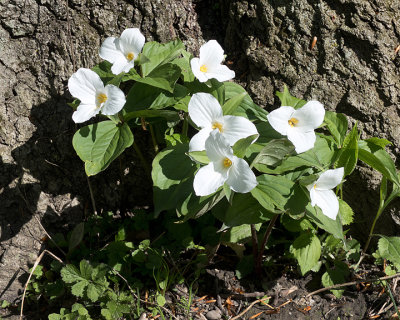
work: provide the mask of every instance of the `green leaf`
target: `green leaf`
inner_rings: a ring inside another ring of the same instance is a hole
[[[207,155],[206,151],[191,151],[193,152],[189,152],[188,154],[192,160],[197,162],[201,164],[208,164],[210,161]]]
[[[74,284],[71,288],[71,293],[77,297],[83,297],[84,291],[84,289],[88,286],[89,282],[85,280],[84,281],[80,281]]]
[[[141,68],[143,76],[147,76],[150,72],[160,65],[171,61],[181,54],[181,53],[184,48],[184,44],[178,39],[164,44],[159,43],[154,41],[145,43],[142,51],[142,55],[146,57],[147,61],[141,64]]]
[[[112,73],[111,68],[112,64],[110,62],[106,61],[102,61],[102,62],[95,66],[90,69],[95,72],[99,75],[103,82],[103,83],[107,83],[115,77],[116,76]]]
[[[200,217],[209,211],[218,203],[223,199],[224,195],[223,189],[211,195],[200,197],[196,196],[193,191],[192,191],[177,209],[176,209],[179,216],[184,216],[184,220],[181,222],[184,222],[190,219],[195,219]],[[191,186],[192,190],[194,188]]]
[[[71,264],[69,264],[67,265],[61,269],[61,274],[62,278],[65,283],[72,283],[77,282],[82,280],[86,280],[81,275],[79,270],[73,265]]]
[[[352,223],[354,218],[354,213],[351,207],[343,200],[339,199],[339,214],[343,225],[348,225]]]
[[[367,164],[376,170],[381,173],[388,179],[393,182],[398,186],[400,186],[400,183],[395,164],[389,154],[379,145],[377,145],[370,141],[359,140],[359,159]]]
[[[173,93],[175,84],[180,75],[181,71],[179,67],[171,63],[167,63],[160,66],[156,68],[149,74],[143,78],[136,78],[135,80],[141,83],[153,86],[167,91]]]
[[[388,260],[394,264],[395,264],[397,269],[399,269],[400,263],[400,237],[393,237],[381,236],[381,237],[378,242],[378,250],[381,257]]]
[[[234,155],[240,158],[242,158],[244,157],[249,146],[257,139],[259,135],[257,134],[255,134],[239,140],[232,146],[233,151]]]
[[[244,225],[233,227],[225,231],[221,236],[221,242],[228,243],[228,242],[233,243],[238,243],[248,239],[251,237],[251,228],[249,224],[244,224]],[[260,230],[262,224],[260,223],[254,225],[257,232]]]
[[[281,211],[284,211],[284,208],[288,200],[292,188],[294,184],[293,182],[283,177],[279,176],[274,176],[265,174],[257,177],[258,184],[255,188],[251,190],[251,195],[267,210],[272,212],[276,212],[275,207]]]
[[[386,139],[376,138],[378,137],[373,137],[365,140],[366,142],[374,145],[379,147],[383,149],[388,145],[392,145],[392,143]]]
[[[286,139],[273,139],[264,146],[263,148],[254,159],[252,165],[258,170],[263,172],[268,169],[264,166],[274,166],[278,164],[283,158],[294,151],[294,145]]]
[[[92,302],[96,302],[97,301],[99,297],[99,293],[100,293],[97,287],[93,284],[89,284],[87,288],[87,296]]]
[[[282,214],[281,217],[281,222],[285,228],[287,230],[291,232],[302,232],[308,230],[313,230],[314,228],[310,221],[306,218],[302,218],[297,220],[292,218],[290,215],[286,214]]]
[[[242,116],[251,120],[261,120],[267,122],[267,118],[268,112],[263,109],[254,103],[248,94],[246,94],[242,101],[237,108],[234,115],[238,116]],[[245,89],[239,85],[233,82],[224,82],[225,90],[225,99],[230,99],[238,95],[243,93],[247,93]]]
[[[166,300],[164,296],[160,294],[158,294],[156,298],[157,304],[162,307],[163,306],[166,304]]]
[[[355,168],[356,164],[358,160],[358,145],[359,135],[356,123],[353,128],[349,134],[345,137],[341,151],[338,159],[335,164],[336,168],[344,167],[344,177],[345,177],[351,174]]]
[[[195,78],[195,77],[191,69],[190,61],[193,57],[190,53],[185,50],[182,50],[182,58],[178,58],[170,62],[180,67],[182,76],[182,80],[185,82],[193,82]]]
[[[295,240],[290,248],[290,251],[294,256],[298,262],[302,275],[303,275],[312,269],[318,262],[321,255],[321,244],[317,236],[316,236],[310,232],[306,232],[308,233],[304,233],[297,238]]]
[[[309,203],[306,207],[306,216],[319,227],[331,234],[336,238],[339,239],[343,240],[344,238],[341,221],[339,215],[336,218],[336,220],[331,219],[323,214],[320,208],[316,206],[312,207]]]
[[[172,122],[179,121],[180,119],[178,112],[177,112],[173,110],[138,110],[140,111],[135,111],[129,112],[124,115],[124,121],[128,121],[135,118],[141,118],[139,117],[148,118],[159,117],[164,118],[168,121]]]
[[[338,263],[335,263],[336,267],[333,269],[328,269],[322,276],[321,280],[322,284],[324,287],[328,287],[339,284],[344,283],[346,279],[346,277],[349,271],[346,265],[342,267],[343,268],[338,267]],[[341,298],[342,294],[343,296],[344,289],[333,289],[335,290],[330,290],[337,298]]]
[[[133,136],[129,126],[125,123],[122,125],[117,125],[111,121],[104,121],[102,122],[87,126],[82,128],[76,132],[73,138],[73,145],[78,155],[85,163],[85,171],[88,176],[94,175],[106,169],[112,161],[118,157],[126,148],[132,145],[133,141]]]
[[[226,102],[225,102],[222,107],[224,116],[225,115],[232,115],[234,114],[236,110],[243,101],[247,94],[247,92],[242,92],[231,98]]]
[[[81,222],[75,226],[71,234],[71,236],[69,242],[69,252],[70,252],[76,247],[79,245],[83,238],[84,232],[84,222]]]
[[[285,84],[283,92],[281,92],[277,91],[276,94],[280,100],[281,102],[281,106],[290,106],[296,109],[301,108],[305,103],[306,105],[306,101],[297,98],[290,95],[290,93],[286,85]]]
[[[342,146],[348,127],[348,122],[347,118],[344,114],[340,113],[330,112],[332,111],[326,111],[324,121],[327,125],[327,127],[330,132],[335,139],[338,145],[338,146]]]

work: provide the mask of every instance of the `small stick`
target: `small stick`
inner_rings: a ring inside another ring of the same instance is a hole
[[[335,285],[324,288],[319,289],[310,293],[306,295],[306,298],[319,293],[322,292],[329,290],[347,286],[355,285],[356,284],[366,282],[373,282],[383,280],[387,280],[399,277],[400,275],[400,273],[397,273],[397,274],[389,276],[386,276],[378,278],[373,278],[361,280],[357,280],[355,281],[344,283]]]
[[[244,311],[232,318],[229,320],[233,320],[238,319],[248,312],[254,305],[264,300],[266,300],[270,298],[271,297],[267,297],[262,299],[256,300],[249,305]]]
[[[257,256],[256,263],[256,270],[261,276],[261,271],[262,257],[267,243],[270,235],[272,231],[274,225],[279,215],[277,213],[270,221],[266,231]]]
[[[394,51],[395,55],[399,52],[400,48],[400,45],[398,45],[395,49],[395,53]]]
[[[317,37],[315,36],[314,36],[310,47],[311,51],[315,46],[317,41]]]

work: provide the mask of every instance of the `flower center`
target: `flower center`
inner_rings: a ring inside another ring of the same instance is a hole
[[[231,167],[232,163],[232,162],[229,158],[225,157],[223,160],[223,165],[226,169],[227,168]]]
[[[220,131],[218,132],[223,132],[223,124],[219,122],[216,122],[216,121],[212,123],[212,129],[215,130],[213,129],[217,129]]]
[[[135,57],[135,54],[133,52],[129,52],[126,56],[126,57],[128,61],[132,61]]]
[[[105,93],[101,93],[97,95],[97,101],[99,106],[105,102],[106,102],[106,101],[108,98],[106,94]]]
[[[297,126],[295,125],[298,124],[299,120],[295,118],[292,118],[288,120],[288,124],[292,127],[293,127]]]
[[[205,71],[206,73],[208,69],[206,65],[204,64],[200,67],[200,71],[205,73]]]
[[[315,190],[317,186],[315,183],[313,187]]]

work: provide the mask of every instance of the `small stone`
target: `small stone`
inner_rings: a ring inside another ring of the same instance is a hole
[[[219,310],[212,310],[208,312],[207,311],[206,318],[209,320],[217,320],[221,319],[221,314]]]

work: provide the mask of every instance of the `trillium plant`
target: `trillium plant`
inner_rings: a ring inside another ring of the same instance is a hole
[[[345,115],[329,111],[335,106],[323,105],[316,96],[308,102],[290,95],[286,86],[276,93],[276,105],[259,106],[254,103],[244,88],[234,82],[235,73],[224,64],[224,51],[217,41],[211,40],[201,46],[198,58],[187,52],[180,39],[163,44],[153,41],[145,42],[145,38],[137,28],[129,28],[119,36],[106,38],[99,49],[99,57],[104,61],[90,69],[81,68],[72,75],[68,83],[69,92],[76,99],[70,104],[74,109],[72,120],[82,124],[71,142],[84,164],[87,176],[95,175],[106,169],[125,150],[132,147],[142,162],[135,170],[150,171],[153,187],[153,213],[156,217],[169,211],[175,213],[180,222],[206,215],[215,219],[210,232],[223,244],[232,247],[243,260],[245,256],[239,245],[248,244],[253,247],[253,260],[245,260],[260,273],[269,262],[264,257],[264,249],[283,245],[270,236],[271,231],[285,229],[287,254],[297,261],[301,274],[325,268],[322,284],[329,285],[345,278],[345,273],[335,274],[352,265],[357,266],[367,251],[376,221],[388,204],[399,195],[400,180],[392,159],[384,148],[391,143],[384,139],[372,138],[361,140],[356,122],[350,125]],[[346,190],[343,186],[359,160],[382,173],[381,203],[366,245],[362,251],[358,242],[346,234],[356,215],[345,201]],[[144,157],[134,139],[135,133],[145,130],[144,134],[151,135],[153,159]],[[399,239],[383,237],[379,241],[379,257],[394,261],[387,248]],[[346,265],[341,269],[336,266],[344,261]],[[259,241],[257,234],[264,234]]]

